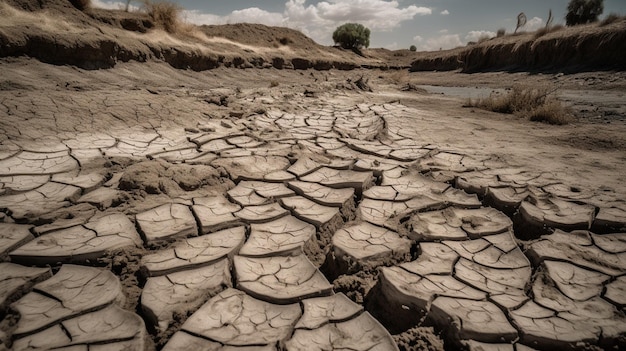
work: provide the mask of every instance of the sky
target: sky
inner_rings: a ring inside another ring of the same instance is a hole
[[[546,25],[550,9],[554,16],[553,24],[565,24],[565,14],[569,0],[396,0],[331,0],[323,1],[301,0],[273,0],[251,1],[239,0],[217,1],[193,0],[169,0],[183,7],[183,19],[189,23],[200,24],[257,23],[273,26],[282,26],[298,29],[321,45],[332,45],[332,33],[339,25],[349,22],[360,23],[371,29],[370,48],[407,49],[414,44],[419,51],[432,51],[463,46],[484,36],[495,36],[498,29],[505,29],[507,33],[515,31],[518,13],[524,12],[527,18],[527,25],[520,30],[533,31]],[[626,0],[605,0],[603,13],[600,19],[611,13],[626,15]],[[123,8],[126,0],[91,0],[95,6],[106,8]],[[140,1],[131,1],[133,5],[140,6]]]

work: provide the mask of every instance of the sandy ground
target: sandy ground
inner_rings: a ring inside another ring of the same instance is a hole
[[[625,91],[621,72],[571,75],[420,73],[372,70],[332,71],[221,68],[202,72],[178,70],[161,63],[121,63],[112,69],[91,71],[21,58],[0,60],[0,158],[2,225],[22,225],[37,238],[3,246],[4,261],[53,268],[52,272],[33,272],[3,306],[3,346],[18,350],[45,337],[61,324],[71,335],[73,321],[95,313],[108,313],[128,323],[127,330],[107,329],[106,340],[169,350],[236,345],[265,345],[267,349],[298,349],[315,342],[338,348],[350,342],[365,348],[372,347],[358,330],[369,329],[381,350],[394,349],[396,343],[403,350],[479,347],[481,343],[513,348],[512,343],[538,349],[624,346],[624,259],[624,235],[578,233],[569,238],[559,230],[598,229],[606,233],[624,227],[626,208],[626,121],[616,101]],[[512,81],[528,84],[562,84],[565,99],[590,111],[599,106],[602,116],[592,118],[581,112],[570,125],[552,126],[463,106],[465,91],[431,95],[422,91],[402,91],[406,84],[452,87],[508,88]],[[51,283],[28,293],[33,282],[57,279],[94,295],[93,286],[67,283],[81,275],[98,277],[109,293],[92,306],[84,301],[38,325],[33,293],[64,300]],[[108,250],[68,255],[69,241],[60,240],[88,229],[100,236],[110,222],[121,223],[117,235],[127,240]],[[197,245],[196,239],[221,236],[221,244],[202,244],[231,250],[202,262],[173,268],[162,262],[170,250]],[[251,247],[263,233],[300,235],[311,232],[298,249]],[[216,316],[242,327],[251,319],[261,340],[246,336],[223,337],[228,323],[204,330],[208,316]],[[205,294],[188,293],[183,307],[169,299],[176,284]],[[551,324],[563,320],[564,340],[532,319],[532,315]],[[575,96],[605,91],[614,98],[583,103]],[[364,76],[374,92],[358,91],[351,83]],[[583,323],[578,316],[592,305],[602,312]],[[463,238],[445,236],[457,223],[463,223]],[[265,319],[278,313],[287,325]],[[331,199],[347,189],[349,194],[342,201]],[[170,304],[174,307],[169,316],[158,308]],[[545,248],[565,247],[563,256]],[[105,333],[95,327],[85,338]],[[438,287],[417,284],[423,277]],[[229,314],[239,306],[243,312],[236,318]],[[508,198],[497,191],[520,192]],[[11,236],[3,226],[3,244]],[[507,300],[497,297],[503,285]],[[278,281],[262,280],[273,274]]]

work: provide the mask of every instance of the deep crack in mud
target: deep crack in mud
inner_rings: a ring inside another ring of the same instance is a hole
[[[626,233],[626,202],[622,193],[584,189],[562,183],[556,174],[511,166],[493,155],[437,145],[399,122],[419,116],[422,111],[397,103],[355,102],[357,94],[338,97],[322,93],[304,110],[305,94],[253,96],[233,92],[226,107],[208,104],[195,97],[160,96],[121,102],[122,96],[87,94],[70,99],[53,91],[48,99],[36,99],[5,91],[4,106],[14,97],[8,116],[40,119],[42,129],[19,129],[9,124],[2,126],[8,136],[0,151],[0,222],[2,347],[12,350],[75,349],[192,350],[251,346],[260,350],[347,349],[351,350],[480,349],[526,350],[625,348]],[[115,118],[133,116],[130,128],[105,128]],[[84,124],[70,125],[67,115],[89,115]],[[91,111],[94,98],[107,107],[102,117]],[[293,109],[272,107],[278,99]]]

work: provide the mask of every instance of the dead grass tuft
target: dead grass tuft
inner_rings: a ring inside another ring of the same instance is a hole
[[[534,34],[534,38],[536,39],[541,37],[548,33],[549,33],[549,28],[545,27],[538,29]]]
[[[485,34],[486,35],[481,35],[478,40],[478,44],[482,43],[491,39],[491,37],[490,36]]]
[[[568,123],[571,118],[569,112],[554,95],[556,88],[542,87],[534,87],[519,85],[515,85],[506,94],[493,94],[487,98],[481,99],[474,101],[470,99],[462,106],[467,107],[475,107],[500,113],[513,114],[535,121],[558,125],[563,125]]]
[[[177,4],[169,2],[153,2],[150,0],[145,0],[144,4],[146,11],[156,25],[161,27],[166,31],[173,34],[181,31],[184,27],[180,19],[182,8]]]
[[[549,33],[555,32],[560,30],[564,28],[564,26],[559,24],[556,25],[548,27],[544,27],[537,30],[534,34],[534,38],[537,39]]]
[[[615,13],[612,13],[608,15],[599,23],[600,28],[601,27],[606,26],[616,22],[622,20],[626,19],[626,16],[621,16]]]
[[[542,122],[555,125],[563,125],[568,124],[571,120],[571,116],[558,100],[552,99],[540,106],[528,112],[527,115],[530,121]]]

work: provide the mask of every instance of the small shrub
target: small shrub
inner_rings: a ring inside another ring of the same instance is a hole
[[[370,30],[362,25],[355,23],[347,23],[338,27],[334,32],[332,37],[334,42],[340,46],[345,49],[350,49],[357,50],[363,47],[369,47]]]
[[[485,105],[492,111],[504,113],[513,113],[523,111],[528,111],[538,107],[545,103],[545,101],[550,93],[546,88],[533,88],[515,84],[509,92],[503,95],[497,95],[491,96],[485,100]]]
[[[497,37],[499,38],[505,36],[506,32],[507,31],[503,28],[499,28],[501,29],[498,29],[497,33]]]
[[[279,82],[277,81],[271,81],[270,83],[270,87],[275,87],[279,86]]]
[[[158,2],[154,3],[150,0],[146,0],[145,5],[146,11],[156,25],[161,27],[169,33],[176,33],[181,28],[180,15],[182,9],[176,4],[168,2]]]
[[[599,26],[606,26],[618,21],[626,17],[619,16],[618,14],[612,13],[610,14],[600,22]]]
[[[288,45],[294,42],[289,38],[287,37],[282,37],[279,41],[281,45]]]
[[[474,101],[470,99],[462,106],[467,107],[475,107],[500,113],[513,114],[535,121],[539,121],[557,125],[567,124],[570,118],[567,109],[553,95],[556,89],[551,90],[546,87],[530,87],[519,85],[514,85],[511,90],[504,94],[493,94],[487,98]]]
[[[417,51],[417,47],[415,45],[411,45],[409,49],[410,51],[415,52]]]
[[[91,5],[91,0],[70,0],[71,4],[77,9],[82,11],[90,7]]]
[[[603,0],[571,0],[567,6],[566,23],[569,26],[589,23],[597,21],[599,15],[604,11]]]
[[[552,99],[530,111],[528,111],[527,115],[530,121],[542,122],[555,125],[564,125],[569,123],[571,119],[570,115],[568,114],[566,110],[557,99]]]

